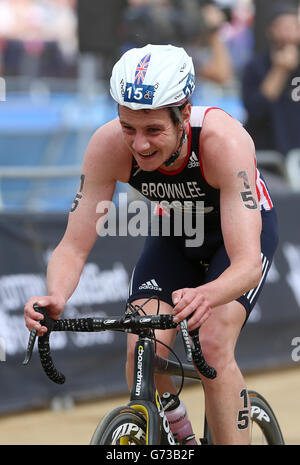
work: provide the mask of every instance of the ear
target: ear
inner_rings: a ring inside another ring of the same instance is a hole
[[[190,103],[187,103],[185,107],[183,108],[182,113],[182,119],[185,130],[187,130],[190,121],[191,113],[191,108],[192,108]]]

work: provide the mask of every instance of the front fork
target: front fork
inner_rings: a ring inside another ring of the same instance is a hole
[[[166,416],[158,393],[155,387],[153,362],[155,354],[152,340],[146,337],[141,337],[136,343],[135,352],[134,377],[133,386],[131,392],[129,407],[133,408],[144,415],[147,424],[146,439],[146,443],[150,445],[170,444],[174,445],[176,444]]]

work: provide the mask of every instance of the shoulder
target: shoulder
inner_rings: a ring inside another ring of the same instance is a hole
[[[224,111],[212,108],[206,115],[203,121],[203,125],[200,140],[200,147],[202,160],[204,167],[207,180],[215,187],[219,188],[223,176],[230,175],[231,171],[248,163],[253,164],[255,157],[255,147],[252,139],[249,134],[243,127],[241,123]]]
[[[126,181],[128,167],[131,166],[131,155],[129,150],[124,141],[122,134],[121,128],[118,117],[97,129],[92,136],[89,142],[85,155],[84,162],[85,168],[92,172],[96,173],[100,171],[103,173],[106,169],[107,174],[112,173],[115,180]]]
[[[207,107],[207,110],[205,112],[202,125],[202,140],[209,138],[217,138],[221,140],[225,138],[228,142],[234,136],[238,136],[246,132],[241,123],[224,110],[220,108],[214,107]]]
[[[203,122],[206,112],[210,107],[204,106],[192,106],[191,110],[191,114],[190,121],[191,127],[201,127],[203,123]]]
[[[121,128],[119,121],[119,118],[116,118],[98,128],[92,136],[89,143],[89,147],[97,152],[101,153],[101,155],[108,154],[107,157],[113,151],[118,153],[123,151],[127,148],[123,140]]]

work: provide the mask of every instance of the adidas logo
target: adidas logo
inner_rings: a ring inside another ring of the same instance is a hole
[[[155,280],[156,279],[151,279],[151,280],[144,283],[140,286],[139,287],[140,291],[142,289],[148,289],[162,291],[162,288],[160,288]]]
[[[196,156],[195,152],[192,152],[191,156],[190,157],[189,162],[187,166],[189,168],[199,167],[200,165],[197,155]]]

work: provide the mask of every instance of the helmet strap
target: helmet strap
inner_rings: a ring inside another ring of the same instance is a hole
[[[183,133],[182,134],[179,145],[178,149],[176,150],[164,164],[167,167],[171,166],[176,161],[180,154],[183,145],[187,140],[187,135],[184,128],[181,112],[179,108],[174,106],[175,107],[171,107],[171,108],[182,128]],[[138,168],[138,169],[134,174],[134,176],[140,172],[142,168]]]
[[[187,140],[187,136],[183,127],[183,133],[181,137],[180,143],[178,148],[164,164],[167,167],[171,166],[176,160],[178,158],[181,151],[183,145],[186,141]]]
[[[177,119],[180,123],[182,127],[183,132],[181,137],[179,147],[164,164],[167,167],[171,166],[176,160],[178,157],[181,151],[183,144],[186,142],[187,138],[186,132],[185,132],[183,123],[182,116],[180,109],[177,107],[171,107],[171,108]]]

